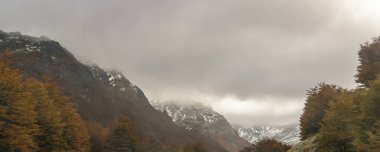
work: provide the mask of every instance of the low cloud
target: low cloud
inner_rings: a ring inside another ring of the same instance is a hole
[[[120,69],[133,82],[142,88],[150,98],[166,98],[171,97],[194,98],[188,94],[195,92],[201,97],[212,96],[221,100],[231,95],[237,99],[230,105],[242,105],[247,104],[251,107],[265,107],[261,113],[230,114],[224,102],[203,101],[220,108],[215,108],[232,120],[257,123],[267,120],[271,122],[294,123],[302,107],[306,90],[316,84],[323,81],[351,88],[355,86],[353,76],[356,72],[358,45],[380,34],[380,24],[378,20],[380,3],[374,0],[364,0],[359,2],[352,0],[322,0],[318,1],[304,0],[285,1],[281,0],[235,0],[231,1],[203,0],[188,1],[182,0],[141,0],[137,1],[127,0],[115,0],[103,1],[99,0],[67,1],[33,0],[29,1],[5,0],[0,3],[0,29],[7,31],[20,31],[26,34],[37,35],[46,35],[62,44],[82,60],[96,63],[103,67]],[[285,111],[279,115],[276,111],[283,109],[279,105],[294,109]]]

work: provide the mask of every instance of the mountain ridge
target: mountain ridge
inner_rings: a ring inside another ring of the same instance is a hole
[[[38,79],[42,79],[47,76],[60,87],[65,95],[70,97],[82,118],[88,122],[95,122],[106,126],[117,118],[122,115],[127,115],[131,120],[146,141],[153,146],[156,151],[177,151],[187,144],[192,144],[198,142],[202,142],[211,151],[219,152],[226,151],[220,145],[207,137],[195,132],[190,132],[175,125],[167,115],[154,109],[150,104],[147,98],[144,94],[137,86],[133,84],[120,73],[113,71],[108,72],[94,65],[89,66],[81,63],[66,49],[57,42],[44,37],[40,38],[23,35],[18,32],[13,32],[7,33],[0,30],[0,53],[7,55],[3,59],[11,62],[12,66],[22,71],[25,77],[33,77]]]
[[[177,102],[169,100],[150,100],[153,107],[160,111],[167,113],[172,119],[174,123],[188,130],[194,130],[194,126],[196,130],[201,130],[212,128],[212,124],[219,120],[220,120],[228,124],[232,129],[236,130],[236,133],[242,138],[252,144],[253,144],[262,139],[267,138],[275,139],[279,141],[290,145],[294,145],[300,142],[299,134],[300,132],[298,126],[274,127],[276,126],[245,126],[237,124],[229,124],[227,120],[224,116],[220,114],[213,110],[211,106],[203,104],[199,102]],[[208,134],[204,130],[203,133]]]
[[[205,135],[210,137],[216,141],[226,149],[231,152],[237,152],[250,144],[247,141],[240,137],[237,131],[232,127],[224,116],[220,114],[213,110],[210,106],[199,103],[178,103],[171,101],[159,101],[151,100],[151,104],[158,110],[168,114],[172,119],[175,124],[186,129],[186,130],[193,131],[191,130],[197,131]]]

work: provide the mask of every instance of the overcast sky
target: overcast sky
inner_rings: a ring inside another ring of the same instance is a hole
[[[355,87],[354,79],[357,63],[357,54],[360,44],[376,36],[380,36],[380,1],[375,0],[230,0],[79,0],[0,0],[0,29],[7,32],[16,31],[35,36],[45,35],[59,42],[85,63],[98,63],[101,67],[119,69],[128,78],[145,92],[148,98],[185,101],[199,101],[212,105],[215,110],[225,115],[231,122],[249,125],[286,125],[297,124],[303,107],[306,90],[320,82],[332,83],[349,88]]]

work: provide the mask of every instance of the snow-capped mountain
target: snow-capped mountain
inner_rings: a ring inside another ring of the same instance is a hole
[[[287,144],[293,145],[299,142],[300,140],[299,135],[300,131],[298,127],[290,127],[284,128],[265,126],[244,127],[238,125],[234,125],[234,127],[238,132],[240,137],[244,138],[245,139],[251,143],[254,143],[261,139],[266,138],[272,138]]]
[[[122,73],[114,71],[107,71],[95,65],[86,65],[78,61],[75,56],[57,42],[44,37],[32,37],[16,32],[7,33],[0,30],[0,54],[3,60],[8,61],[15,68],[21,71],[26,78],[44,79],[47,77],[61,88],[64,95],[72,99],[74,105],[83,119],[88,122],[95,123],[109,128],[110,123],[117,119],[121,116],[125,116],[129,118],[142,140],[146,141],[144,148],[149,149],[153,148],[156,152],[177,151],[181,151],[184,146],[193,144],[199,142],[212,152],[223,152],[227,151],[211,138],[197,132],[189,132],[173,123],[169,116],[154,109],[149,102],[142,90],[128,80]],[[144,150],[148,152],[153,150]]]
[[[165,112],[171,117],[174,123],[189,130],[195,130],[200,131],[207,134],[212,133],[225,131],[226,127],[233,135],[235,130],[236,130],[239,136],[249,142],[254,143],[261,139],[266,138],[272,138],[285,143],[292,145],[297,144],[300,140],[299,135],[300,131],[298,127],[282,127],[260,126],[244,127],[240,125],[233,124],[235,125],[231,126],[225,118],[220,114],[215,111],[209,106],[204,105],[200,103],[181,103],[181,104],[173,102],[151,101],[154,108],[160,111]],[[232,131],[231,129],[235,129]]]
[[[194,131],[199,132],[205,135],[210,137],[220,144],[224,148],[232,152],[237,151],[249,145],[247,141],[240,137],[238,133],[228,122],[222,115],[216,112],[210,107],[204,105],[200,103],[180,104],[174,102],[152,101],[151,100],[151,104],[158,110],[168,114],[172,119],[175,124],[184,128],[189,131]]]
[[[160,111],[165,112],[169,115],[176,124],[190,131],[190,130],[204,128],[210,128],[211,126],[215,126],[216,124],[225,123],[227,120],[221,115],[212,110],[211,107],[206,106],[199,103],[187,104],[180,104],[168,102],[159,102],[153,101],[152,104],[155,108],[156,109]]]

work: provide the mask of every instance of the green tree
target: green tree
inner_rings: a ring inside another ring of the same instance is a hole
[[[344,91],[343,89],[338,87],[335,85],[331,85],[323,83],[320,83],[315,87],[307,91],[307,97],[303,114],[301,116],[300,121],[301,139],[303,140],[319,132],[320,126],[321,128],[320,124],[324,116],[325,116],[326,110],[328,110],[329,104],[336,97]]]
[[[361,44],[361,48],[359,52],[359,60],[360,64],[357,68],[358,73],[356,76],[356,82],[359,83],[363,84],[365,87],[369,87],[371,81],[375,80],[380,71],[380,37],[376,37],[378,38],[374,38],[372,42],[368,42],[362,45]]]

